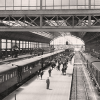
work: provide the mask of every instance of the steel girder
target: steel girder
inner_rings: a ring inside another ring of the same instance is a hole
[[[28,30],[35,31],[33,30],[38,31],[56,31],[60,32],[58,31],[76,32],[100,32],[100,15],[30,15],[32,16],[28,15],[10,15],[6,16],[0,16],[0,31],[9,31],[9,29],[17,31],[19,30],[22,31],[27,31],[25,30],[30,31]]]
[[[100,10],[41,10],[37,11],[0,11],[0,31],[17,31],[19,32],[24,31],[35,32],[33,31],[41,32],[45,32],[43,31],[50,32],[51,32],[52,37],[54,38],[60,35],[59,32],[72,32],[72,34],[77,36],[81,38],[84,38],[84,36],[89,33],[85,33],[88,32],[100,32]],[[57,33],[58,31],[58,34],[55,35],[55,31]],[[87,42],[87,39],[83,39],[86,40]]]
[[[4,15],[8,16],[9,15],[65,15],[65,14],[69,15],[73,15],[73,14],[77,15],[81,14],[82,15],[87,15],[94,14],[92,15],[99,14],[100,14],[100,10],[98,9],[55,9],[51,10],[53,9],[49,10],[47,9],[45,10],[0,10],[0,16]]]

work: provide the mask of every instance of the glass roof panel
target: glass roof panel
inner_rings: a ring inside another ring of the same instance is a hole
[[[42,3],[42,9],[88,9],[89,7],[90,2],[91,4],[91,8],[96,9],[96,8],[100,9],[100,0],[43,0]],[[41,4],[40,0],[0,0],[0,10],[4,9],[5,10],[38,10],[36,9],[40,10],[40,2]]]
[[[0,6],[5,6],[5,0],[0,0]]]
[[[48,32],[32,32],[32,33],[40,35],[48,38],[53,39],[53,35]]]
[[[6,6],[13,6],[13,0],[7,0],[6,2]],[[5,0],[1,0],[3,1]]]

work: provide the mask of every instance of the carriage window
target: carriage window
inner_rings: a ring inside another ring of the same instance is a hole
[[[16,75],[16,70],[15,72],[15,77]]]
[[[11,79],[13,77],[11,73]]]
[[[28,71],[28,66],[26,66],[26,71]]]
[[[4,83],[4,76],[3,74],[2,80]]]
[[[39,60],[38,66],[41,66],[41,62]]]
[[[23,70],[25,73],[25,66]]]
[[[7,43],[7,48],[11,48],[11,43]]]
[[[39,64],[36,62],[34,66],[35,67]]]
[[[0,84],[2,81],[2,75],[0,75]]]
[[[10,77],[8,73],[8,75],[8,80]]]
[[[31,67],[34,68],[35,66],[35,62],[34,65],[33,63]]]
[[[13,73],[13,78],[15,75],[14,74],[14,70]]]
[[[7,80],[7,73],[5,79]]]
[[[30,66],[30,69],[32,69],[32,66]]]
[[[26,71],[28,71],[28,66],[26,66]]]
[[[1,48],[4,49],[6,48],[6,43],[2,43]]]

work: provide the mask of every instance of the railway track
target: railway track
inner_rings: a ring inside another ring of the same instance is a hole
[[[76,65],[75,64],[74,70],[73,79],[72,92],[71,96],[71,100],[90,100],[89,97],[88,92],[88,88],[85,77],[84,75],[81,67],[83,65],[78,65],[80,64]]]
[[[83,66],[80,54],[76,54],[75,56],[74,67],[73,74],[73,78],[72,87],[70,100],[97,100],[95,99],[91,96],[92,91],[91,93],[90,84],[88,81],[84,68],[84,66]]]

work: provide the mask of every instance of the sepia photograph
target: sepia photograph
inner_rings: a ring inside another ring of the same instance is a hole
[[[0,100],[100,100],[100,32],[100,0],[0,0]]]

